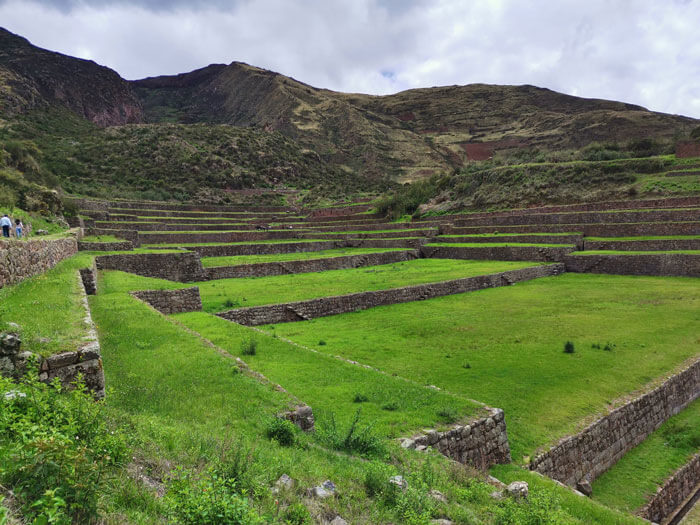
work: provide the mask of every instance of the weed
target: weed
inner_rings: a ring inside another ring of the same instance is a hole
[[[252,338],[241,340],[241,354],[244,355],[252,356],[256,355],[257,351],[257,340],[251,337]]]
[[[373,428],[372,423],[361,428],[359,426],[361,414],[361,409],[358,409],[347,431],[343,432],[337,427],[334,414],[332,412],[327,419],[320,422],[319,427],[318,435],[320,439],[332,448],[350,453],[355,453],[365,457],[377,457],[386,455],[386,447],[383,441],[373,433]]]
[[[325,346],[327,344],[325,340],[320,340],[318,343],[319,346]]]
[[[567,341],[564,346],[564,353],[573,354],[575,351],[574,343],[570,341]]]
[[[283,446],[292,446],[296,440],[296,427],[292,422],[281,418],[272,418],[267,426],[266,433],[267,437],[276,441]]]
[[[370,399],[367,396],[361,393],[357,393],[354,395],[353,402],[356,403],[361,403],[366,402]]]
[[[303,525],[311,523],[311,516],[308,509],[301,503],[296,503],[289,506],[284,513],[284,523],[291,525]]]
[[[226,299],[223,304],[224,307],[229,308],[233,308],[233,307],[238,305],[238,303],[233,301],[230,299]]]
[[[471,369],[471,364],[467,362],[468,363],[464,363],[463,366],[464,369]]]
[[[457,421],[459,418],[459,414],[457,410],[453,407],[447,407],[440,409],[436,414],[441,418],[447,423],[451,423]]]
[[[399,406],[398,403],[394,402],[389,402],[384,404],[381,408],[384,410],[389,411],[394,411],[398,410]]]

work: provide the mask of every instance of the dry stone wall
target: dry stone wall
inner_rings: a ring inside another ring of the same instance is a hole
[[[504,414],[501,409],[488,408],[489,413],[487,417],[475,420],[465,425],[457,425],[446,431],[442,432],[432,430],[424,434],[401,440],[401,444],[403,448],[423,450],[429,447],[434,447],[442,454],[461,463],[470,465],[481,470],[486,470],[496,464],[510,463],[511,459]]]
[[[234,266],[214,267],[205,268],[204,272],[207,280],[230,278],[255,277],[315,272],[389,264],[418,258],[418,253],[414,250],[400,251],[346,256],[308,260],[288,261],[250,264]]]
[[[422,255],[427,258],[465,259],[482,260],[538,261],[549,262],[562,262],[567,254],[575,251],[575,246],[558,248],[533,246],[477,247],[422,246],[421,251]]]
[[[0,240],[0,288],[8,285],[15,284],[25,279],[48,271],[61,261],[77,253],[78,245],[76,239],[71,237],[62,239],[50,240]]]
[[[565,270],[562,264],[552,264],[521,269],[494,274],[392,289],[357,293],[290,303],[236,309],[216,314],[225,319],[249,326],[306,320],[380,306],[428,299],[448,295],[513,284],[517,282],[557,275]]]
[[[454,221],[455,226],[485,226],[541,224],[589,224],[659,222],[680,222],[700,220],[700,209],[666,210],[624,211],[557,213],[514,215],[463,219]]]
[[[182,282],[201,281],[205,278],[198,253],[188,252],[181,253],[168,253],[103,255],[95,258],[97,269],[102,270],[118,270],[148,277],[153,277]]]
[[[186,312],[201,311],[202,305],[198,286],[189,288],[173,290],[148,290],[131,292],[131,295],[145,302],[163,314],[170,314]]]
[[[584,241],[584,248],[587,250],[618,250],[641,251],[650,251],[654,250],[659,251],[686,250],[700,250],[700,238],[696,239],[684,239],[644,240],[616,241]]]
[[[613,224],[568,224],[554,225],[550,224],[542,225],[496,226],[455,227],[446,225],[440,233],[449,234],[471,235],[486,233],[580,233],[592,237],[618,237],[656,235],[660,236],[669,235],[700,235],[700,222],[669,222],[665,223],[635,223]]]
[[[583,235],[525,235],[517,235],[509,236],[505,235],[494,237],[473,236],[451,237],[440,237],[432,238],[430,242],[455,243],[523,243],[546,244],[567,244],[579,246],[583,246]]]
[[[133,251],[133,245],[130,241],[116,242],[82,242],[78,242],[78,251]]]
[[[265,240],[301,238],[301,234],[298,230],[284,231],[266,231],[254,232],[250,231],[230,232],[190,233],[139,233],[140,242],[144,244],[203,243],[232,242],[245,242]]]
[[[640,443],[670,417],[678,413],[700,395],[700,361],[697,361],[688,368],[670,378],[657,388],[614,410],[579,433],[564,439],[557,445],[534,459],[531,464],[530,468],[568,485],[575,486],[583,480],[591,482],[617,462],[626,453]]]
[[[139,237],[139,232],[135,230],[102,228],[93,227],[91,228],[87,228],[85,232],[86,235],[111,235],[117,238],[123,239],[132,243],[133,247],[138,247],[141,245]]]
[[[696,454],[692,459],[671,476],[644,507],[639,512],[640,516],[654,523],[664,523],[682,509],[687,498],[700,490],[700,454]]]
[[[676,253],[659,254],[601,255],[569,255],[564,258],[566,270],[570,272],[627,275],[669,276],[677,276],[700,277],[700,255]]]

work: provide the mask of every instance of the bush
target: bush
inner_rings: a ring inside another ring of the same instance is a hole
[[[266,432],[267,437],[276,441],[283,446],[291,446],[295,443],[296,435],[296,426],[289,420],[278,418],[272,418],[268,424]]]
[[[171,477],[168,484],[167,500],[170,516],[175,522],[187,525],[217,525],[222,523],[246,525],[261,524],[262,520],[250,506],[247,499],[236,491],[236,480],[224,477],[210,470],[202,474],[189,470],[178,468]]]
[[[63,515],[67,521],[86,523],[97,519],[97,502],[106,472],[127,458],[127,449],[123,434],[111,432],[106,423],[103,404],[96,403],[81,381],[77,382],[75,390],[68,392],[62,390],[58,381],[51,385],[40,384],[36,370],[31,370],[19,385],[0,377],[0,484],[13,491],[23,514],[30,519],[53,519],[56,524]]]
[[[361,403],[366,402],[369,400],[367,396],[361,393],[356,393],[353,399],[354,404],[355,403]]]
[[[564,353],[573,354],[575,351],[574,343],[570,341],[567,341],[564,346]]]
[[[249,338],[251,339],[246,339],[241,342],[241,355],[249,355],[251,356],[256,355],[257,349],[257,341],[253,338]]]
[[[300,503],[296,503],[289,506],[286,510],[284,514],[284,523],[292,525],[303,525],[311,523],[311,516],[307,508],[302,504]]]

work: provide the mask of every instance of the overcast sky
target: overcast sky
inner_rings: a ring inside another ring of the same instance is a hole
[[[385,94],[416,87],[473,83],[532,84],[579,96],[612,99],[639,104],[653,110],[700,117],[700,0],[200,0],[0,0],[0,25],[27,38],[38,46],[93,60],[114,69],[127,79],[184,72],[210,64],[241,61],[283,73],[311,85],[340,91]]]

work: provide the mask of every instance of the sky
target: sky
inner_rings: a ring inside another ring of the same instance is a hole
[[[288,75],[313,86],[348,92],[388,94],[411,88],[474,83],[503,84],[531,84],[578,96],[617,100],[637,104],[656,111],[700,117],[700,0],[198,0],[0,0],[0,26],[27,38],[35,45],[104,64],[129,79],[185,72],[214,63],[241,61]]]

